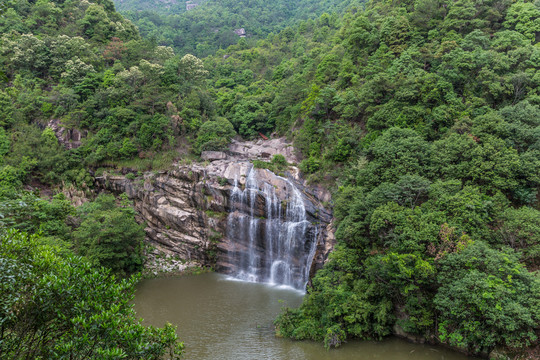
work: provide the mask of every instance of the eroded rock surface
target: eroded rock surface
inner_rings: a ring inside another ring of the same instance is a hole
[[[262,150],[269,149],[269,154],[283,153],[289,162],[295,160],[291,146],[282,146],[285,142],[280,139],[247,144],[233,143],[231,152],[220,154],[210,154],[205,163],[197,163],[186,165],[177,164],[168,171],[150,172],[134,180],[129,180],[125,176],[107,175],[96,178],[100,187],[116,193],[124,192],[133,200],[141,221],[147,222],[146,232],[149,240],[162,251],[186,261],[198,262],[202,265],[215,265],[218,271],[229,273],[234,271],[234,262],[229,255],[234,247],[235,254],[247,250],[248,244],[241,244],[238,239],[228,239],[227,226],[231,211],[231,194],[236,180],[238,187],[245,187],[247,175],[253,167],[250,159],[261,158]],[[254,169],[261,186],[272,186],[279,201],[287,203],[291,182],[300,190],[306,213],[306,219],[317,226],[317,245],[313,263],[311,267],[311,273],[322,266],[334,244],[331,212],[322,205],[330,199],[330,194],[325,189],[306,186],[298,175],[297,168],[291,167],[285,178],[276,175],[265,169]],[[251,213],[264,221],[266,215],[266,201],[264,196],[257,196],[254,200],[254,209],[235,209],[234,214]],[[264,147],[267,142],[273,145],[268,148]]]
[[[60,144],[67,149],[72,149],[80,147],[82,138],[86,137],[88,134],[87,130],[82,131],[75,129],[68,129],[64,127],[58,119],[53,119],[48,123],[48,127],[53,130]]]
[[[262,140],[247,142],[249,141],[233,141],[229,148],[229,152],[234,158],[245,159],[271,159],[274,155],[279,154],[283,155],[286,159],[288,163],[297,164],[299,160],[295,152],[294,147],[283,138],[277,138],[269,140]]]

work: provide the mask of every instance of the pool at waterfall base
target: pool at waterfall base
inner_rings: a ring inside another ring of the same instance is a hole
[[[421,360],[470,360],[471,358],[448,349],[427,345],[415,344],[393,337],[380,342],[364,341],[350,341],[337,349],[325,350],[322,344],[308,341],[295,341],[276,337],[273,322],[284,306],[298,307],[305,293],[286,285],[274,285],[242,281],[220,274],[209,273],[200,275],[190,275],[142,280],[138,285],[135,298],[135,309],[138,316],[143,318],[146,325],[162,326],[168,322],[176,326],[179,339],[185,343],[185,360],[252,360],[256,359],[289,360],[364,360],[371,359],[394,360],[410,359]]]

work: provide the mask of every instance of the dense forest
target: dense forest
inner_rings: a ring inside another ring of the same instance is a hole
[[[186,12],[186,2],[166,2],[156,1],[155,5],[147,1],[125,0],[116,2],[121,13],[134,22],[143,37],[150,39],[161,45],[173,47],[177,53],[181,55],[189,53],[199,57],[203,57],[214,54],[218,49],[223,49],[238,42],[254,44],[258,39],[262,39],[271,33],[277,32],[300,21],[319,16],[325,12],[341,12],[352,4],[364,2],[360,0],[298,0],[294,1],[280,0],[273,1],[233,0],[216,0],[194,1],[200,5]],[[247,35],[241,39],[233,30],[243,28]]]
[[[202,119],[204,97],[198,89],[198,73],[203,74],[201,61],[193,56],[175,57],[172,49],[156,46],[140,38],[136,28],[114,11],[112,2],[65,1],[59,2],[22,0],[8,3],[0,18],[0,64],[1,68],[0,103],[0,357],[12,359],[25,358],[68,358],[79,359],[100,358],[159,359],[165,354],[178,359],[184,346],[177,340],[175,328],[169,325],[163,328],[144,327],[131,307],[135,287],[143,264],[143,226],[136,223],[135,213],[127,199],[119,200],[109,195],[102,195],[76,209],[63,194],[70,191],[90,192],[94,183],[88,170],[95,164],[108,160],[132,159],[139,149],[149,154],[136,159],[144,166],[169,161],[167,151],[174,143],[174,131],[182,131],[165,115],[174,111],[181,93],[187,104],[179,106],[185,113],[195,113]],[[76,128],[87,133],[84,145],[68,152],[59,141],[51,126],[58,122],[69,131]],[[169,79],[161,81],[157,74],[167,71]],[[190,81],[179,81],[189,73]],[[161,155],[153,156],[160,149]]]
[[[380,338],[400,328],[409,333],[420,334],[474,353],[487,353],[496,346],[519,348],[537,344],[540,319],[539,256],[540,215],[537,198],[540,172],[539,125],[539,9],[534,3],[425,1],[395,5],[375,1],[364,11],[351,10],[342,18],[326,15],[260,42],[256,48],[232,47],[205,62],[212,71],[219,114],[230,119],[243,137],[259,132],[292,133],[296,146],[305,157],[299,167],[315,181],[331,184],[337,179],[335,215],[338,222],[338,246],[325,268],[316,274],[302,308],[285,312],[277,322],[280,334],[298,339],[324,340],[326,346],[337,346],[348,338]]]
[[[233,137],[254,138],[260,134],[289,136],[303,159],[298,165],[306,179],[333,190],[337,245],[325,267],[317,272],[300,309],[286,309],[275,322],[279,336],[322,341],[328,347],[338,346],[350,338],[379,339],[396,332],[414,334],[476,354],[486,354],[496,348],[531,358],[539,356],[540,305],[540,3],[522,0],[460,0],[372,1],[368,3],[308,1],[303,8],[283,10],[284,2],[254,4],[244,13],[231,5],[213,20],[205,7],[230,5],[210,1],[186,13],[171,15],[143,12],[131,13],[142,32],[116,12],[111,0],[90,1],[11,0],[0,17],[0,353],[12,358],[59,357],[157,358],[168,351],[175,356],[183,352],[172,327],[146,328],[136,321],[129,302],[143,262],[143,232],[127,199],[102,195],[76,208],[62,194],[69,190],[93,193],[93,178],[106,167],[129,168],[136,172],[166,168],[175,160],[194,161],[202,151],[224,149]],[[59,124],[66,130],[83,134],[79,147],[60,142],[53,128]],[[251,39],[223,41],[213,25],[228,33],[239,25],[255,36]],[[309,20],[308,7],[328,12]],[[100,295],[87,299],[89,285]],[[252,16],[259,7],[266,17]],[[119,322],[125,331],[116,332]]]

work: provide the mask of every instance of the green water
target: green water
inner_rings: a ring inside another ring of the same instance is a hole
[[[393,360],[411,359],[426,360],[471,360],[471,358],[444,348],[409,343],[393,337],[382,342],[358,341],[349,342],[338,349],[327,351],[319,343],[293,341],[275,337],[272,324],[273,320],[284,305],[297,306],[301,303],[303,294],[294,290],[261,284],[243,282],[231,280],[220,274],[210,273],[204,275],[144,280],[138,285],[135,300],[135,309],[148,325],[162,326],[167,322],[177,325],[179,338],[186,344],[185,359],[190,360],[246,360],[261,359],[284,360],[365,360],[370,359]]]

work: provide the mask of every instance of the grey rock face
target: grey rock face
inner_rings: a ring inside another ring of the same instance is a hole
[[[212,161],[219,160],[223,160],[227,159],[227,156],[225,152],[217,151],[203,151],[201,155],[201,158],[204,160]]]
[[[295,153],[294,147],[283,138],[276,138],[271,140],[245,141],[241,142],[237,141],[232,142],[229,148],[230,153],[238,158],[247,159],[266,159],[270,160],[274,155],[279,154],[283,155],[286,159],[288,163],[295,164],[299,162],[298,158]]]
[[[67,129],[62,126],[61,122],[57,119],[53,119],[48,123],[48,127],[53,130],[60,144],[67,149],[71,149],[78,148],[81,144],[81,139],[88,135],[88,131],[82,131],[82,132],[77,129]]]
[[[325,189],[308,187],[302,181],[293,167],[287,174],[287,178],[278,176],[265,169],[254,169],[249,157],[254,148],[251,144],[246,152],[238,150],[243,155],[225,154],[226,159],[220,159],[223,155],[215,154],[208,155],[209,164],[176,165],[168,171],[144,174],[141,178],[130,180],[123,176],[105,176],[96,178],[99,187],[117,193],[124,192],[133,200],[141,222],[146,222],[147,239],[160,250],[185,261],[197,262],[202,265],[211,265],[221,272],[232,274],[237,273],[242,259],[253,255],[262,257],[268,249],[267,219],[276,217],[276,209],[270,215],[267,210],[282,205],[284,210],[291,199],[291,187],[296,188],[297,201],[301,201],[305,210],[303,215],[310,224],[306,229],[313,247],[312,262],[308,268],[310,276],[323,265],[334,245],[331,210],[325,208],[322,203],[329,200],[330,195]],[[235,235],[229,226],[243,222],[241,218],[248,215],[256,218],[258,224],[256,238],[261,240],[254,245],[249,243],[248,237]],[[247,187],[251,189],[249,202],[241,202],[231,197],[234,191],[239,192]],[[249,173],[257,178],[257,185],[247,184]],[[268,201],[268,188],[272,193],[272,201]],[[295,258],[290,263],[303,261]],[[282,221],[286,221],[285,209]]]

